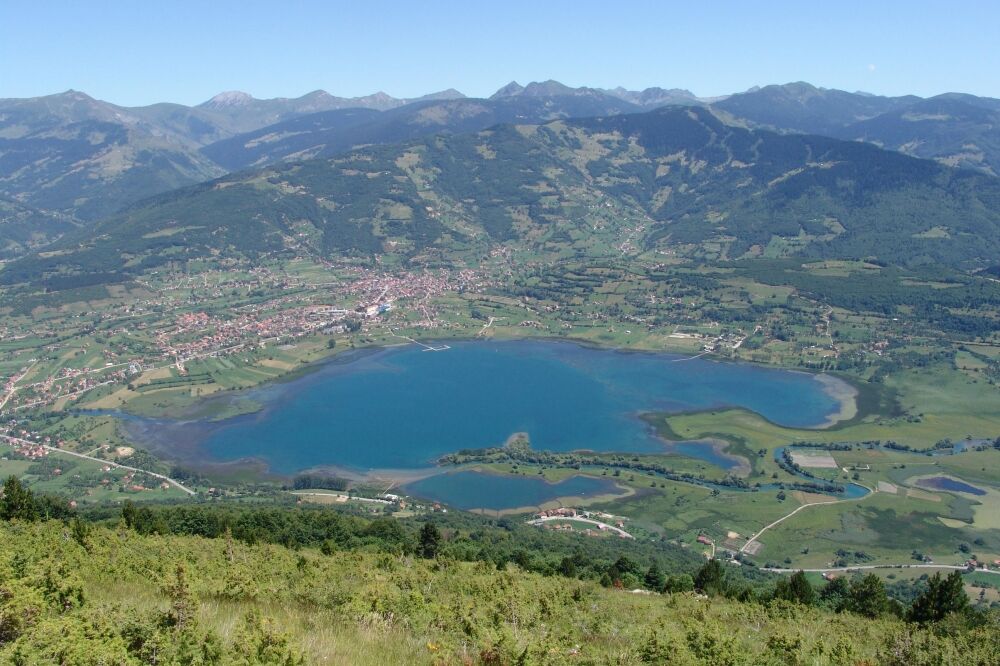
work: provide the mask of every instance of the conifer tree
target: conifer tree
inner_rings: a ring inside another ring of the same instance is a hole
[[[954,613],[958,614],[966,611],[969,607],[969,601],[964,589],[962,577],[960,571],[954,571],[943,579],[940,573],[936,573],[928,580],[928,588],[913,603],[908,615],[910,621],[922,623],[941,621],[950,614]]]

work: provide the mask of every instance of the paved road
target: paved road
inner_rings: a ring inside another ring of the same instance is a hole
[[[845,567],[825,568],[761,568],[761,570],[779,573],[793,573],[799,571],[818,573],[845,572],[860,570],[883,569],[905,569],[909,568],[920,569],[968,570],[968,566],[957,565],[916,564],[879,564],[875,565],[862,565]],[[1000,575],[1000,571],[977,568],[975,571],[989,574]]]
[[[290,491],[292,495],[309,496],[313,496],[334,497],[341,501],[355,500],[357,501],[377,503],[388,505],[394,503],[389,500],[351,496],[344,493],[320,492],[296,491]]]
[[[92,461],[118,468],[140,473],[161,479],[190,495],[195,496],[196,492],[184,486],[177,481],[167,476],[146,470],[109,461],[83,454],[61,449],[47,445],[40,445],[46,450],[54,453],[67,455]],[[34,446],[39,446],[38,442],[31,442],[31,441],[0,434],[0,438],[13,442]]]
[[[624,538],[634,538],[632,535],[619,528],[591,519],[580,517],[551,516],[535,519],[527,522],[528,524],[537,525],[547,522],[556,521],[577,521],[592,524],[604,529],[612,532]]]

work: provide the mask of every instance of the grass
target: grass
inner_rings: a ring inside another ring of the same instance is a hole
[[[958,545],[982,538],[984,545],[976,548],[986,556],[993,558],[1000,552],[1000,531],[967,526],[949,527],[940,520],[940,516],[950,511],[951,501],[948,497],[938,504],[884,493],[876,493],[857,502],[848,502],[812,507],[768,531],[759,540],[765,545],[757,559],[781,562],[788,558],[798,567],[830,567],[838,558],[837,551],[864,552],[872,559],[847,557],[848,564],[906,563],[912,561],[911,552],[918,551],[932,557],[937,564],[962,564],[968,556],[959,551]]]
[[[932,369],[904,371],[886,381],[889,389],[894,389],[907,417],[887,418],[878,414],[866,416],[840,427],[824,430],[786,428],[766,421],[758,415],[742,410],[721,410],[669,416],[665,423],[678,439],[696,439],[714,435],[744,441],[751,449],[766,448],[771,450],[794,441],[832,442],[895,441],[919,448],[929,447],[946,438],[958,440],[968,436],[993,439],[1000,431],[1000,390],[969,381],[960,373],[940,363]]]
[[[185,537],[140,536],[132,532],[93,527],[85,549],[64,535],[61,523],[0,525],[0,562],[14,563],[29,574],[11,589],[20,595],[24,585],[44,584],[46,571],[65,571],[63,584],[82,586],[82,605],[64,608],[41,607],[46,621],[25,624],[20,645],[48,649],[56,638],[69,635],[96,650],[106,648],[107,635],[88,627],[110,632],[120,623],[133,624],[172,607],[166,588],[175,584],[176,565],[184,563],[188,604],[198,630],[212,630],[227,650],[244,639],[243,620],[251,610],[262,614],[272,645],[285,641],[309,663],[393,664],[508,663],[640,663],[651,645],[687,664],[747,663],[880,663],[911,640],[911,630],[894,618],[873,619],[784,604],[770,606],[696,597],[690,594],[640,595],[599,587],[595,582],[532,574],[510,565],[499,571],[491,564],[425,560],[388,554],[351,551],[325,556],[311,548],[294,551],[281,547]],[[942,664],[958,654],[982,664],[994,648],[996,636],[987,632],[952,646],[944,636],[933,643]],[[0,646],[0,659],[9,660],[11,645]],[[0,581],[9,584],[10,569],[5,565]],[[752,627],[753,631],[733,631],[733,627]]]

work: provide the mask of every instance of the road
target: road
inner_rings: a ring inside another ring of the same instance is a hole
[[[794,515],[800,511],[812,506],[818,506],[829,505],[846,502],[859,501],[874,494],[874,490],[870,488],[868,494],[858,498],[835,500],[827,502],[817,502],[801,505],[789,513],[762,528],[748,539],[746,543],[741,547],[739,552],[745,553],[750,545],[758,539],[763,533]]]
[[[437,347],[425,344],[407,336],[398,334],[390,328],[390,334],[394,337],[404,339],[414,344],[424,347],[424,351],[444,351],[451,348],[447,345],[442,345]]]
[[[688,357],[677,359],[672,359],[671,362],[681,362],[693,360],[704,356],[713,352],[706,350],[695,355]]]
[[[501,319],[506,319],[504,318],[498,318],[490,316],[488,321],[480,330],[475,337],[479,337],[484,336],[488,329],[492,327],[495,322]]]
[[[847,572],[859,570],[912,568],[917,569],[959,570],[962,571],[968,570],[968,566],[957,565],[915,564],[910,564],[892,564],[862,565],[845,567],[825,568],[804,568],[800,569],[792,568],[761,568],[762,571],[766,571],[778,573],[793,573],[799,571],[818,573],[843,572]],[[989,574],[1000,575],[1000,571],[977,568],[975,571]]]
[[[37,359],[32,361],[31,365],[24,370],[20,375],[15,378],[13,378],[9,384],[10,388],[8,393],[4,397],[2,402],[0,402],[0,410],[2,410],[17,391],[17,383],[30,373],[29,372],[37,365],[38,361]]]
[[[587,523],[595,525],[602,529],[610,531],[624,538],[634,539],[633,535],[619,528],[591,519],[579,517],[551,516],[535,519],[527,522],[528,524],[535,525],[539,525],[546,522],[559,521],[574,521]]]
[[[302,496],[312,496],[333,497],[340,501],[346,501],[350,500],[375,503],[389,505],[393,503],[389,500],[351,496],[343,493],[314,492],[300,491],[291,491],[291,494]]]
[[[41,446],[46,450],[53,453],[62,454],[84,459],[114,467],[144,474],[153,477],[158,478],[168,483],[190,495],[195,496],[196,492],[184,486],[177,481],[167,476],[146,470],[109,461],[87,455],[65,450],[31,441],[0,434],[0,438],[16,443],[33,446]]]

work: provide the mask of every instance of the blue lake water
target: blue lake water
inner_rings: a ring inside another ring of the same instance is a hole
[[[299,378],[246,392],[245,397],[265,405],[261,411],[220,421],[154,421],[132,418],[127,425],[135,438],[174,455],[210,461],[260,460],[277,473],[288,473],[324,465],[362,471],[374,469],[410,469],[426,467],[443,454],[462,449],[501,445],[515,432],[527,432],[534,448],[558,451],[581,450],[636,452],[665,451],[664,444],[637,415],[652,411],[672,412],[741,406],[783,425],[803,427],[821,425],[840,405],[811,374],[699,359],[678,361],[676,355],[612,351],[556,341],[456,342],[446,351],[428,352],[415,345],[345,355]],[[707,461],[727,465],[708,444],[685,446],[687,456],[699,446]]]
[[[959,492],[980,496],[985,495],[986,491],[963,482],[949,477],[940,476],[916,480],[916,483],[919,487],[936,490]]]
[[[462,471],[433,476],[405,485],[403,490],[411,494],[432,499],[460,509],[484,508],[498,510],[526,507],[534,507],[556,498],[580,497],[615,493],[620,492],[612,480],[577,475],[552,484],[537,476],[520,476],[500,475],[474,471]]]
[[[733,471],[741,466],[742,458],[726,453],[718,446],[706,441],[691,441],[689,442],[671,442],[664,445],[665,451],[687,457],[702,460],[725,471]]]

